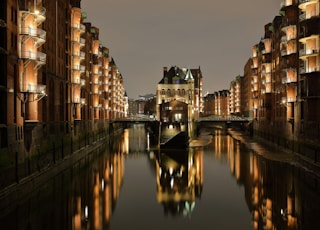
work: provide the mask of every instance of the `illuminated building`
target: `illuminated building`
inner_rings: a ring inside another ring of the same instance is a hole
[[[230,91],[228,90],[219,90],[221,91],[217,91],[212,94],[208,94],[204,96],[204,103],[203,116],[214,115],[223,116],[230,115]]]
[[[242,93],[241,85],[243,76],[237,76],[235,80],[230,83],[230,114],[239,115],[240,115],[241,111],[241,91]]]
[[[190,216],[195,207],[197,198],[201,197],[203,182],[203,152],[194,153],[194,149],[190,149],[189,152],[176,152],[158,153],[156,161],[157,202],[163,205],[164,211],[166,214],[171,213],[173,216],[178,215]]]
[[[311,140],[319,143],[320,129],[320,85],[320,29],[319,25],[320,21],[320,0],[306,1],[299,0],[299,7],[301,14],[299,15],[300,27],[300,34],[299,41],[300,45],[299,54],[300,63],[301,63],[299,70],[300,75],[299,82],[300,87],[298,96],[299,104],[298,108],[300,109],[299,114],[299,121],[294,124],[298,126],[299,138],[306,140]]]
[[[176,66],[172,66],[168,71],[168,67],[164,67],[163,72],[163,77],[157,86],[157,93],[156,91],[157,99],[157,116],[160,120],[160,104],[167,103],[176,100],[181,102],[187,104],[188,108],[188,120],[190,121],[199,117],[203,110],[202,85],[202,73],[200,69],[194,69],[180,68]]]
[[[275,17],[272,22],[265,25],[265,32],[263,37],[258,44],[253,46],[251,70],[246,70],[252,74],[251,85],[252,97],[251,106],[255,133],[281,145],[293,149],[291,151],[302,152],[317,161],[317,154],[313,154],[320,147],[316,144],[319,140],[319,116],[320,97],[319,90],[319,69],[320,64],[319,51],[319,0],[308,1],[288,0],[283,0],[280,6],[280,15]]]
[[[252,78],[253,72],[251,68],[252,64],[253,63],[251,58],[249,58],[244,67],[244,73],[241,86],[241,107],[240,111],[242,116],[252,118],[253,116],[253,110],[252,106],[253,104],[252,99],[253,101],[252,92],[251,88],[252,89],[251,85],[253,82]]]
[[[44,145],[59,140],[59,146],[68,135],[76,138],[89,132],[94,132],[99,128],[108,129],[109,120],[127,116],[128,110],[128,99],[124,89],[123,78],[114,61],[110,56],[109,49],[103,46],[99,39],[99,29],[86,22],[86,13],[82,11],[79,0],[58,1],[30,0],[6,0],[0,2],[0,52],[1,58],[0,65],[1,69],[0,88],[0,148],[4,150],[8,162],[15,162],[17,168],[23,167],[25,159],[31,159],[36,152],[41,152]],[[26,174],[31,173],[34,169],[31,165]]]

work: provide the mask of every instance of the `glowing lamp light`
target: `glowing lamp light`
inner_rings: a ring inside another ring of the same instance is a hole
[[[85,208],[84,212],[85,210],[85,217],[87,220],[88,216],[88,206],[86,204]]]
[[[174,182],[174,178],[171,178],[170,183],[171,188],[173,188]]]

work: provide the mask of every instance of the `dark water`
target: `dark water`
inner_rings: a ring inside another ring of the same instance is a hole
[[[220,131],[212,131],[213,137],[211,143],[204,147],[191,148],[185,151],[148,151],[148,135],[143,126],[136,125],[125,131],[123,135],[111,145],[107,145],[100,151],[93,152],[73,167],[53,179],[8,210],[1,210],[1,229],[33,230],[52,229],[109,229],[113,230],[120,229],[239,229],[320,229],[320,187],[319,179],[303,169],[295,167],[284,162],[267,160],[247,149],[240,143]]]

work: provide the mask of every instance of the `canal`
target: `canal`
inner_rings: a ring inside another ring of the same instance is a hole
[[[1,229],[11,230],[70,229],[74,230],[87,229],[106,229],[115,230],[138,229],[184,229],[238,229],[244,230],[267,229],[319,229],[320,205],[320,180],[315,174],[296,164],[283,159],[287,158],[265,156],[249,149],[245,145],[220,130],[208,129],[195,145],[187,150],[169,150],[161,151],[149,149],[150,135],[143,125],[135,124],[109,143],[89,154],[71,168],[66,170],[23,198],[14,202],[0,213]],[[278,156],[282,154],[271,151],[271,155]]]

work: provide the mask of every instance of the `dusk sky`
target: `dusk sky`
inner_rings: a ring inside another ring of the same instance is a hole
[[[100,40],[102,45],[109,48],[111,57],[113,57],[124,79],[124,86],[129,98],[138,99],[138,96],[156,92],[156,86],[163,76],[163,67],[179,66],[177,67],[201,68],[203,75],[203,91],[211,93],[224,89],[229,89],[230,82],[238,75],[243,75],[243,69],[246,62],[251,57],[253,45],[259,42],[264,33],[264,25],[270,22],[279,14],[281,0],[231,0],[227,1],[201,0],[194,1],[186,0],[82,0],[81,5],[82,10],[87,13],[86,22],[90,22],[100,29]]]

